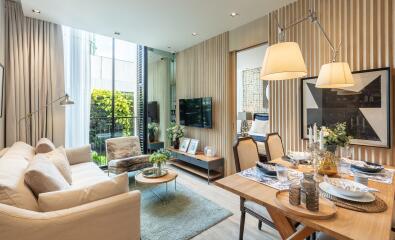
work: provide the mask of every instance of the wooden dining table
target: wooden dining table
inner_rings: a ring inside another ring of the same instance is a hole
[[[339,207],[337,207],[337,211],[333,218],[322,220],[316,220],[296,215],[288,211],[276,202],[276,194],[278,190],[236,174],[234,174],[214,182],[216,185],[248,200],[258,203],[266,208],[282,239],[291,239],[289,240],[303,239],[317,231],[323,232],[337,239],[376,240],[386,240],[390,239],[392,219],[392,215],[394,204],[394,192],[395,188],[394,181],[390,184],[381,183],[369,180],[368,186],[380,190],[376,195],[386,202],[388,209],[380,213],[369,213],[359,212]],[[299,165],[298,170],[302,172],[311,172],[313,167],[305,165]],[[273,162],[281,164],[290,167],[290,163],[281,159],[275,159]],[[299,222],[304,226],[296,230],[291,220]],[[386,168],[395,168],[386,166]],[[353,178],[349,176],[346,178]]]

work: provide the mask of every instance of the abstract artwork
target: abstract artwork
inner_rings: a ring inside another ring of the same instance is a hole
[[[302,108],[302,137],[307,138],[307,128],[315,123],[319,126],[325,126],[330,127],[339,122],[347,122],[347,132],[353,137],[351,144],[390,148],[390,68],[381,68],[377,69],[353,72],[353,77],[355,82],[354,86],[345,88],[333,89],[325,89],[315,88],[317,77],[302,78],[302,82],[301,86],[302,90],[301,100]]]

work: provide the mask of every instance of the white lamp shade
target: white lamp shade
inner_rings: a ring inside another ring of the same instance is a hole
[[[270,46],[266,51],[262,66],[260,77],[263,80],[281,80],[292,79],[302,77],[307,75],[307,70],[299,45],[295,42],[282,42],[277,44]]]
[[[354,85],[354,82],[350,68],[348,63],[344,62],[332,62],[334,63],[323,64],[325,65],[321,66],[320,72],[316,83],[316,87],[319,88],[340,88],[349,87]]]

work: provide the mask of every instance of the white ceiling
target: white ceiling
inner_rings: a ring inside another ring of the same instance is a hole
[[[245,24],[289,3],[295,0],[21,0],[24,14],[28,16],[109,36],[114,36],[114,31],[122,34],[118,38],[154,48],[174,52],[182,50],[224,32]],[[33,14],[32,9],[40,9],[41,15]],[[237,12],[241,15],[235,17],[230,17],[230,12]],[[196,32],[199,36],[192,36],[192,32]]]

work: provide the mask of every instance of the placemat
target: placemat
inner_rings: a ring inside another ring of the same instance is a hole
[[[298,183],[303,177],[303,173],[300,172],[293,169],[288,169],[288,181],[284,182],[279,182],[276,176],[272,177],[266,175],[260,170],[256,167],[254,167],[242,171],[238,173],[241,176],[257,182],[279,190],[284,190],[289,189],[289,185],[293,182],[297,181]]]
[[[349,166],[357,161],[358,160],[354,160],[343,158],[342,157],[341,162],[347,163],[348,167],[344,167],[342,163],[341,165],[341,171],[348,175],[353,176],[357,173],[359,175],[361,175],[368,178],[369,180],[388,184],[392,184],[394,172],[392,169],[384,169],[382,172],[374,174],[365,173],[358,171],[358,172],[354,170]]]
[[[375,201],[368,203],[363,203],[345,200],[334,196],[320,189],[320,193],[322,197],[326,198],[334,202],[337,206],[348,209],[360,212],[372,213],[376,213],[383,212],[387,209],[387,204],[380,198],[376,195],[375,194],[376,199]]]

